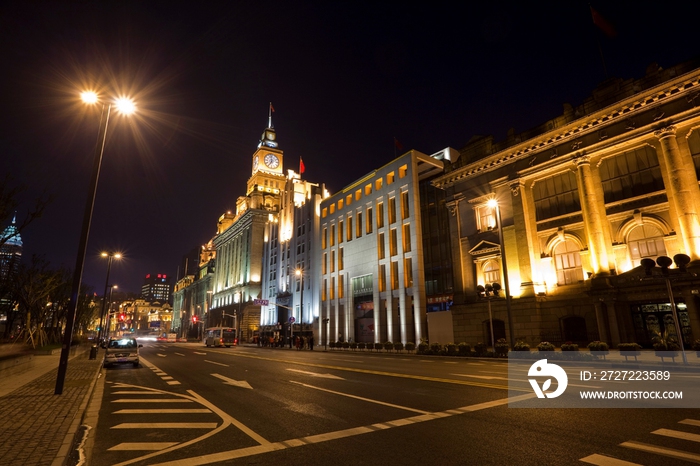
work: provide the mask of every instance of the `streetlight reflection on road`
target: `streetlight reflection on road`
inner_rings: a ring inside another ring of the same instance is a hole
[[[84,211],[80,240],[76,260],[70,298],[65,327],[64,338],[59,363],[57,378],[54,393],[58,395],[62,394],[67,368],[69,353],[72,340],[80,287],[81,283],[88,240],[97,188],[111,110],[113,104],[118,112],[127,115],[134,112],[136,108],[132,100],[121,96],[113,102],[101,102],[98,94],[93,91],[86,91],[81,93],[81,99],[87,104],[93,104],[102,103],[102,109],[94,158],[92,174]]]

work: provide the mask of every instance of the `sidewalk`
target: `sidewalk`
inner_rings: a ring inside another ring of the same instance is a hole
[[[35,466],[35,465],[60,466],[67,464],[68,457],[101,367],[101,358],[89,360],[89,346],[78,347],[69,360],[63,393],[59,395],[54,395],[60,352],[50,355],[19,355],[32,357],[31,362],[24,362],[15,368],[0,371],[0,404],[2,411],[0,418],[0,438],[5,439],[0,445],[0,457],[3,464]]]

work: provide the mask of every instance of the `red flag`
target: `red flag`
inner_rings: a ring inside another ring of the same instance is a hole
[[[397,149],[402,150],[403,150],[403,146],[394,136],[394,144]]]
[[[305,166],[301,157],[300,158],[300,174],[303,174],[305,170]]]
[[[597,11],[590,5],[591,14],[592,14],[593,23],[600,28],[605,35],[611,38],[616,37],[617,33],[615,29],[610,22],[609,22]]]

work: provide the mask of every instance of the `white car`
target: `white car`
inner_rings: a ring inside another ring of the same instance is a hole
[[[137,343],[135,338],[130,337],[111,338],[106,347],[106,352],[104,360],[103,367],[107,367],[114,364],[131,364],[135,367],[139,367],[139,348],[143,346],[143,345]]]

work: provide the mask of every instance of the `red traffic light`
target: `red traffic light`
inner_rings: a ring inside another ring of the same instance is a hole
[[[126,320],[125,319],[125,314],[120,314],[119,316],[119,320],[122,321]]]
[[[192,318],[193,323],[197,323],[197,321],[198,319],[196,315],[195,314]]]

